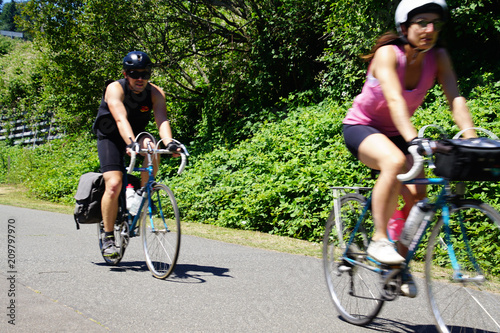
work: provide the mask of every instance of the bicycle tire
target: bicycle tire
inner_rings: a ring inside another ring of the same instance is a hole
[[[123,257],[126,247],[126,243],[125,245],[126,240],[124,234],[126,231],[128,235],[128,233],[124,228],[128,229],[125,225],[121,224],[122,225],[115,224],[114,229],[115,245],[118,250],[119,255],[116,257],[110,257],[104,256],[103,251],[103,241],[105,236],[104,231],[104,226],[102,221],[97,224],[98,237],[99,241],[99,246],[100,252],[105,262],[110,265],[114,266],[118,265]]]
[[[332,210],[327,221],[323,243],[323,258],[324,270],[329,292],[335,306],[341,317],[348,322],[357,325],[367,325],[378,315],[384,303],[380,293],[381,284],[380,275],[369,269],[362,266],[349,264],[342,258],[352,233],[353,229],[357,222],[367,201],[364,196],[357,194],[348,194],[340,198],[340,219],[337,226],[335,206]],[[372,262],[367,260],[366,251],[374,229],[371,210],[368,210],[350,247],[352,251],[350,255],[354,256],[358,262],[368,266],[374,266]]]
[[[181,236],[181,230],[179,212],[177,204],[173,193],[168,187],[162,184],[155,184],[152,189],[150,199],[149,211],[144,213],[141,223],[143,247],[147,265],[153,276],[160,279],[164,279],[172,273],[175,267],[179,255]],[[149,209],[146,204],[145,209]]]
[[[426,258],[426,288],[431,309],[436,321],[436,326],[440,332],[500,332],[500,276],[497,265],[486,264],[491,260],[491,255],[498,255],[498,251],[500,235],[500,215],[497,211],[487,204],[477,200],[462,199],[453,203],[450,212],[450,236],[447,240],[442,216],[430,234]],[[469,280],[457,280],[453,278],[452,261],[446,249],[450,243],[453,247],[456,259],[461,268],[460,272],[464,278],[469,277]],[[464,242],[463,231],[471,240],[482,236],[498,242],[488,251],[485,247],[487,242]],[[473,277],[479,279],[484,275],[484,281],[472,281]],[[460,228],[460,220],[465,221],[464,227]]]

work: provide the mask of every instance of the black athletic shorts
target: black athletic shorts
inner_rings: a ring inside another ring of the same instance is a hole
[[[97,142],[98,153],[100,164],[100,169],[102,173],[109,171],[120,171],[124,172],[124,157],[126,146],[125,142],[121,138],[119,139],[112,140],[108,138],[99,138]]]
[[[372,134],[381,133],[379,130],[373,127],[365,125],[349,125],[343,124],[343,131],[345,143],[349,151],[358,159],[358,150],[361,143],[365,138]],[[408,148],[408,144],[401,135],[396,136],[388,137],[405,155],[409,155]]]

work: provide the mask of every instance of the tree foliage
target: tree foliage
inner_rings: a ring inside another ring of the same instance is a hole
[[[366,73],[367,66],[360,60],[359,56],[368,52],[374,44],[377,37],[389,30],[395,31],[394,12],[400,0],[345,0],[341,1],[331,1],[331,14],[328,20],[328,47],[325,52],[322,59],[328,63],[328,69],[322,74],[322,87],[328,94],[338,98],[351,99],[360,92]],[[495,0],[447,0],[450,11],[450,18],[441,35],[451,54],[455,69],[459,78],[463,92],[467,95],[473,87],[483,84],[488,84],[481,75],[485,72],[494,74],[489,77],[490,83],[500,81],[500,60],[498,56],[498,45],[500,41],[500,3]]]
[[[323,1],[275,0],[198,0],[194,1],[172,0],[109,1],[103,0],[30,0],[23,11],[22,28],[31,33],[37,46],[46,56],[47,71],[41,74],[44,79],[44,98],[38,102],[51,107],[69,132],[89,130],[97,108],[105,79],[121,77],[121,58],[130,50],[139,49],[148,53],[156,64],[153,81],[161,86],[167,94],[169,111],[175,134],[182,141],[193,140],[199,150],[210,150],[212,146],[231,145],[254,134],[262,122],[281,119],[286,113],[286,105],[315,103],[326,95],[349,100],[361,90],[367,67],[358,57],[369,50],[378,36],[394,27],[393,16],[398,0]],[[448,45],[464,92],[468,95],[478,85],[491,84],[499,80],[500,59],[496,56],[500,33],[498,2],[493,0],[448,0],[451,19],[443,33]]]
[[[341,133],[341,122],[349,105],[337,101],[351,98],[359,92],[366,73],[366,65],[359,60],[359,55],[368,52],[378,35],[394,27],[393,14],[398,0],[325,1],[273,0],[197,0],[191,1],[169,0],[112,1],[102,0],[32,0],[25,6],[23,27],[31,32],[34,43],[0,40],[0,50],[6,54],[0,56],[0,102],[3,116],[7,111],[25,116],[53,111],[66,126],[67,132],[88,131],[98,105],[104,80],[119,77],[122,57],[130,50],[140,49],[150,54],[155,64],[154,80],[167,92],[169,111],[176,136],[187,143],[194,137],[196,150],[192,155],[188,168],[182,176],[173,178],[175,161],[162,164],[159,181],[169,184],[174,191],[186,220],[268,232],[310,240],[318,240],[331,204],[329,186],[355,185],[369,174],[346,150]],[[498,46],[500,28],[498,4],[493,0],[449,0],[451,18],[443,37],[448,43],[462,87],[467,94],[475,124],[495,131],[499,124],[500,93]],[[98,163],[92,136],[86,133],[29,151],[0,145],[0,181],[24,182],[39,197],[71,202],[78,178],[83,172],[96,170]],[[442,92],[435,87],[423,107],[413,119],[417,128],[432,123],[443,126],[450,133],[455,131]],[[498,208],[500,204],[497,184],[472,183],[469,188],[473,197],[486,200]],[[316,103],[319,87],[333,99]],[[7,170],[6,155],[12,154],[14,166]],[[208,149],[202,146],[206,142],[213,145]]]
[[[2,10],[0,14],[0,30],[5,30],[14,32],[19,31],[15,19],[16,16],[20,15],[21,11],[21,5],[14,1],[3,4]],[[0,6],[2,6],[2,2],[0,0]]]
[[[59,106],[72,105],[66,110],[74,124],[89,126],[96,109],[102,83],[105,79],[119,77],[120,61],[129,50],[140,49],[149,54],[155,63],[156,73],[153,80],[165,90],[176,130],[183,137],[198,135],[203,140],[213,138],[219,134],[219,142],[224,138],[236,139],[246,136],[236,134],[251,117],[269,107],[273,107],[291,92],[312,89],[315,85],[314,78],[321,68],[315,60],[322,52],[324,42],[320,39],[327,8],[322,1],[307,1],[291,0],[281,1],[225,0],[221,1],[203,0],[194,1],[170,0],[113,1],[101,0],[31,0],[25,10],[26,20],[24,26],[35,36],[40,48],[48,51],[55,70],[54,76],[61,76],[65,80],[54,80],[53,85],[58,91]]]

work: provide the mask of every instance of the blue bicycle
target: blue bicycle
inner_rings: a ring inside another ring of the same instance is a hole
[[[437,197],[428,199],[432,209],[420,225],[410,245],[406,260],[403,264],[395,266],[384,265],[369,257],[366,252],[374,230],[371,208],[370,187],[335,187],[334,191],[343,191],[347,194],[337,198],[327,221],[323,242],[323,259],[325,276],[330,294],[336,308],[343,319],[355,325],[367,325],[377,316],[385,302],[394,300],[400,295],[403,278],[415,256],[423,256],[425,248],[419,250],[419,245],[426,244],[425,267],[426,289],[431,311],[436,321],[436,326],[440,332],[500,332],[500,281],[498,265],[492,264],[500,251],[500,214],[489,205],[479,200],[463,198],[465,187],[462,182],[452,186],[447,179],[439,178],[414,179],[426,161],[418,152],[416,147],[410,147],[414,160],[414,167],[406,174],[397,177],[408,184],[437,185],[439,189]],[[488,238],[488,242],[477,242],[478,237]],[[434,152],[441,148],[434,141]],[[355,193],[347,193],[353,189]],[[431,232],[425,232],[432,227]]]
[[[182,153],[158,148],[161,141],[157,143],[152,135],[144,132],[137,136],[138,143],[143,137],[148,137],[151,143],[148,147],[132,152],[128,172],[140,172],[148,174],[148,182],[141,188],[140,180],[132,175],[124,173],[123,189],[120,195],[118,213],[114,228],[115,242],[119,253],[118,257],[103,257],[106,262],[111,265],[118,265],[123,256],[131,238],[141,235],[147,267],[156,278],[165,279],[173,272],[179,255],[181,236],[181,229],[179,212],[176,200],[172,191],[165,185],[157,183],[154,178],[153,163],[155,156],[163,154],[181,154],[181,164],[177,173],[181,174],[186,164],[188,153],[184,146],[177,142],[182,149]],[[133,184],[138,194],[138,212],[133,215],[127,207],[125,196],[125,188],[127,184]],[[136,157],[137,153],[145,155],[147,166],[143,168],[135,168]],[[102,249],[104,237],[104,225],[102,221],[98,225],[99,246],[102,254]]]

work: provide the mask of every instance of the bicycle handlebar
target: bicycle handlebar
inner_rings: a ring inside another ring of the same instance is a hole
[[[427,143],[429,150],[423,149],[417,145],[413,145],[408,148],[409,153],[413,156],[413,165],[410,170],[406,173],[397,175],[397,179],[402,182],[409,181],[417,177],[423,169],[423,166],[425,161],[423,155],[436,152],[449,153],[452,148],[444,145],[436,141],[430,141]]]
[[[159,149],[158,146],[161,141],[157,143],[155,148],[149,147],[140,149],[136,151],[131,149],[131,158],[129,166],[126,170],[129,172],[133,171],[134,167],[135,167],[136,157],[138,153],[155,154],[179,154],[181,157],[181,164],[178,169],[177,173],[180,175],[183,171],[187,163],[187,157],[189,154],[185,146],[176,140],[172,140],[179,145],[182,151],[181,152],[177,151],[172,151],[165,149]]]
[[[418,176],[423,169],[424,160],[423,156],[419,153],[418,149],[419,147],[415,145],[408,147],[409,154],[410,153],[413,157],[414,163],[410,170],[406,173],[397,175],[397,179],[402,182],[408,181],[413,179]]]

